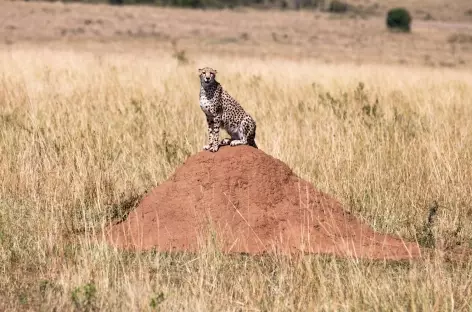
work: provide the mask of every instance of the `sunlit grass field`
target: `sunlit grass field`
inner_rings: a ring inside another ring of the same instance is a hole
[[[293,61],[207,54],[184,61],[167,53],[141,54],[72,51],[68,49],[18,48],[13,47],[0,51],[0,310],[63,311],[141,311],[152,310],[173,311],[370,311],[374,310],[445,311],[472,311],[472,260],[453,261],[443,255],[445,251],[458,247],[472,247],[472,73],[461,70],[399,66],[335,64],[324,64],[313,61]],[[205,118],[198,104],[199,82],[197,68],[210,65],[218,70],[217,78],[258,122],[257,145],[265,152],[287,163],[297,174],[342,202],[345,207],[378,231],[395,234],[435,250],[429,257],[411,262],[379,262],[314,255],[297,258],[277,256],[226,256],[210,246],[197,254],[125,253],[89,237],[134,207],[144,192],[164,181],[187,157],[200,151],[207,140]],[[427,218],[437,204],[437,213],[430,223]]]

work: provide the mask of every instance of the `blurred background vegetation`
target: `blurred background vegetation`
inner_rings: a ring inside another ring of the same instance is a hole
[[[143,5],[170,6],[182,7],[205,8],[231,8],[243,6],[261,8],[273,8],[292,9],[311,8],[326,11],[337,12],[341,13],[346,12],[351,9],[355,9],[355,7],[345,2],[338,0],[64,0],[63,2],[99,3],[106,3],[118,5]],[[36,1],[34,0],[25,0],[28,1]]]

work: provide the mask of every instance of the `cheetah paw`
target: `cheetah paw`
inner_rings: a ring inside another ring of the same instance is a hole
[[[217,151],[219,147],[216,143],[215,145],[211,146],[209,149],[210,152],[217,152]]]
[[[231,141],[232,140],[228,138],[224,138],[226,139],[221,140],[220,145],[222,146],[229,145]]]
[[[203,150],[207,150],[211,152],[216,152],[218,149],[218,145],[212,145],[214,146],[206,145],[203,148]]]
[[[234,140],[230,142],[230,145],[233,146],[244,145],[248,143],[242,140]]]

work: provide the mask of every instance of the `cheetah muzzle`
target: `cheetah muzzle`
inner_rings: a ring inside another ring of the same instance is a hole
[[[243,145],[247,145],[258,148],[255,142],[256,127],[256,123],[252,117],[246,113],[240,104],[223,89],[220,83],[216,81],[216,75],[217,71],[208,67],[199,69],[199,74],[201,83],[200,92],[200,106],[206,117],[208,128],[208,144],[203,147],[204,150],[208,150],[212,152],[216,152],[220,146],[228,145],[232,146]],[[220,128],[222,128],[230,134],[231,138],[225,138],[219,142],[219,136]]]

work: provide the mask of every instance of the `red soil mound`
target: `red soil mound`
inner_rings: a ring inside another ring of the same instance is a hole
[[[381,259],[405,259],[419,256],[420,252],[417,244],[405,242],[394,236],[378,234],[342,208],[339,202],[318,191],[310,184],[294,175],[288,166],[258,149],[246,146],[233,147],[223,147],[216,153],[204,151],[190,157],[171,177],[148,194],[134,211],[130,213],[127,220],[110,228],[107,236],[109,241],[119,247],[129,249],[146,249],[155,248],[162,251],[196,251],[200,246],[210,223],[220,242],[224,252],[238,252],[259,253],[275,251],[290,252],[330,253],[342,256]]]

